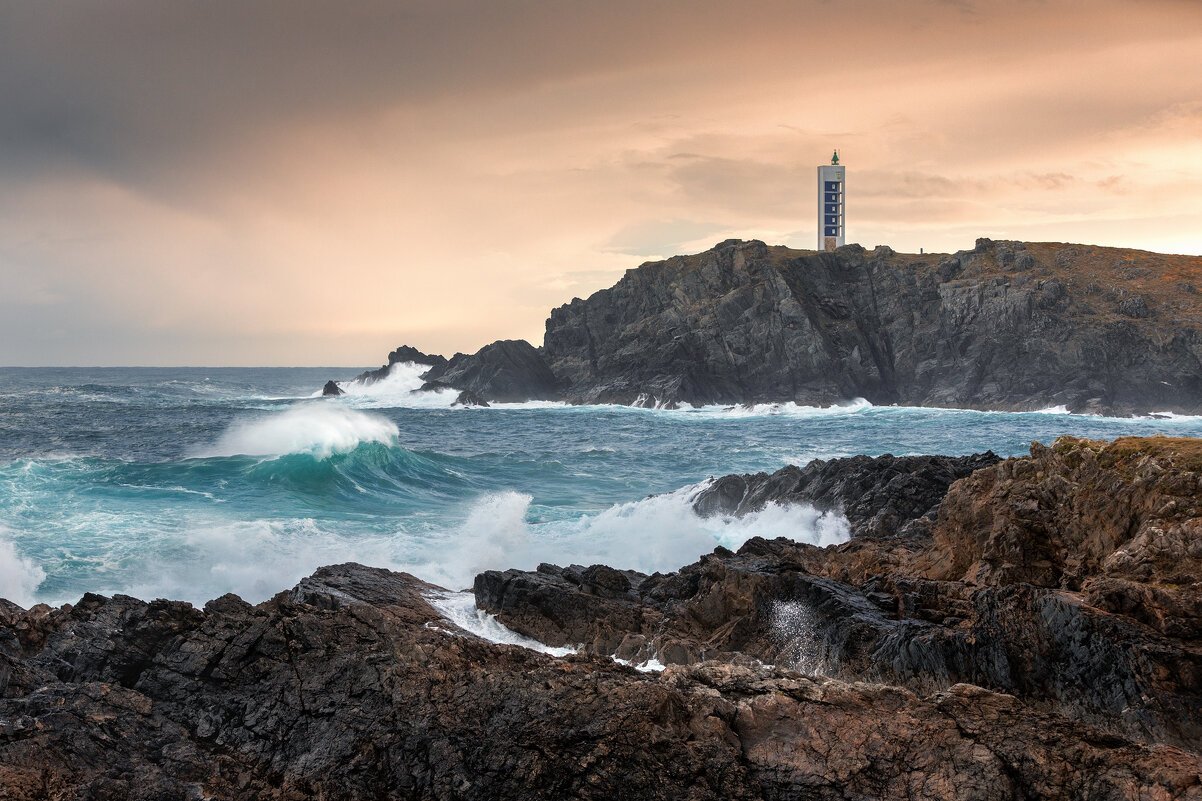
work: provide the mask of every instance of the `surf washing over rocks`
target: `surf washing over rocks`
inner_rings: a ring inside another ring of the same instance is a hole
[[[1048,441],[1065,432],[1102,438],[1148,433],[1202,434],[1202,420],[1192,417],[1122,418],[877,407],[864,403],[811,409],[790,404],[667,410],[538,402],[454,408],[450,391],[413,392],[421,366],[401,366],[387,379],[340,398],[311,398],[325,369],[3,369],[0,397],[0,595],[22,602],[74,602],[84,592],[173,598],[200,603],[232,591],[253,602],[267,598],[324,564],[353,561],[408,571],[442,586],[464,589],[481,569],[535,568],[540,562],[602,564],[649,573],[675,569],[720,545],[733,549],[757,534],[827,545],[847,537],[844,521],[803,506],[770,507],[747,517],[699,517],[690,500],[710,478],[862,453],[1023,453],[1034,439]]]

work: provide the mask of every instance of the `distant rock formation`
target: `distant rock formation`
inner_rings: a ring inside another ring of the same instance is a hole
[[[355,382],[366,383],[371,383],[387,377],[393,365],[399,363],[412,363],[429,365],[433,367],[445,366],[448,360],[443,356],[426,354],[410,346],[400,346],[389,354],[387,363],[380,368],[364,372],[354,378]]]
[[[615,286],[552,311],[542,353],[570,401],[632,403],[642,395],[660,402],[731,403],[792,401],[824,405],[860,396],[876,404],[1028,410],[1063,405],[1071,411],[1126,413],[1158,410],[1202,413],[1202,302],[1177,287],[1181,278],[1202,279],[1202,259],[1106,248],[981,240],[975,249],[947,256],[898,254],[883,246],[869,252],[853,244],[831,253],[806,253],[757,242],[727,241],[702,254],[646,264],[628,272]]]
[[[432,366],[426,377],[495,400],[559,399],[571,402],[661,405],[787,402],[821,406],[861,397],[874,403],[1023,411],[1064,405],[1069,411],[1114,414],[1155,412],[1202,413],[1202,298],[1193,287],[1202,279],[1202,258],[1054,243],[995,242],[981,238],[974,249],[950,255],[899,254],[884,246],[869,252],[853,244],[825,254],[770,246],[758,241],[729,240],[704,253],[648,263],[630,271],[612,287],[552,310],[541,349],[519,340],[496,341],[472,355],[456,354],[450,361],[403,346],[389,355],[389,365],[407,360]],[[387,374],[387,366],[358,377],[372,381]]]
[[[324,386],[322,392],[322,396],[338,396],[344,394],[344,392],[334,380],[329,380]]]
[[[351,564],[326,567],[256,607],[228,594],[197,609],[187,603],[86,594],[75,606],[22,608],[0,599],[0,786],[6,799],[86,798],[143,801],[165,798],[388,799],[545,798],[763,801],[785,799],[1197,799],[1202,793],[1202,509],[1202,450],[1194,440],[1126,438],[1107,443],[1065,438],[1024,458],[988,463],[946,489],[933,533],[875,537],[876,522],[892,515],[903,528],[967,462],[842,459],[823,463],[806,482],[768,495],[846,509],[858,485],[879,509],[857,511],[850,542],[827,548],[753,538],[736,553],[721,548],[674,573],[646,575],[599,565],[484,572],[475,581],[476,602],[515,629],[553,644],[583,645],[581,653],[561,658],[483,640],[446,619],[432,603],[446,592],[403,573]],[[637,664],[657,660],[665,670],[644,674],[610,657]]]
[[[437,380],[491,401],[510,402],[549,398],[557,395],[556,378],[535,348],[523,340],[502,340],[483,347],[473,355],[457,354],[443,365],[438,365],[422,376],[426,380]]]

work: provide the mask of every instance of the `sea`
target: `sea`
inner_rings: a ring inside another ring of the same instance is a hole
[[[256,603],[290,587],[322,565],[351,561],[405,571],[452,591],[467,589],[479,570],[601,563],[648,572],[674,570],[721,545],[734,548],[757,534],[830,546],[848,538],[846,520],[802,506],[770,508],[742,518],[698,517],[691,500],[711,478],[859,454],[1025,454],[1033,441],[1049,443],[1062,434],[1108,439],[1129,435],[1202,436],[1202,418],[1167,414],[1128,418],[1071,415],[1060,409],[1021,413],[874,406],[862,400],[821,408],[791,404],[665,409],[530,402],[479,408],[454,407],[455,391],[419,392],[421,365],[397,365],[387,379],[365,387],[348,383],[346,396],[323,399],[319,390],[329,378],[349,382],[358,368],[0,368],[0,596],[22,605],[75,603],[85,592],[183,600],[199,605],[230,591]]]

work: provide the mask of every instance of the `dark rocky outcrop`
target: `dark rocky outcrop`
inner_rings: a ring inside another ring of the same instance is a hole
[[[491,405],[480,396],[468,390],[464,390],[457,395],[456,399],[451,406],[473,406],[486,408]]]
[[[881,457],[875,470],[860,460],[836,460],[817,467],[806,486],[816,504],[831,506],[848,485],[864,490],[850,542],[827,550],[783,540],[751,540],[736,553],[722,549],[671,575],[618,574],[607,568],[541,566],[536,572],[490,571],[476,577],[476,601],[514,629],[552,644],[583,644],[585,652],[684,665],[711,659],[745,665],[758,661],[823,671],[848,680],[866,678],[930,693],[963,681],[1007,693],[1125,737],[1198,749],[1202,744],[1202,506],[1202,451],[1193,440],[1122,439],[1110,444],[1062,438],[1050,449],[1034,443],[1030,458],[1001,461],[979,456],[983,468],[952,483],[938,508],[934,530],[903,523],[927,503],[897,504],[882,489],[898,480],[893,458]],[[923,482],[908,478],[897,484],[907,498]],[[820,479],[827,479],[828,495],[815,491]],[[899,522],[909,536],[893,536]],[[850,481],[830,480],[841,470]],[[951,467],[934,462],[936,474]]]
[[[1031,410],[1064,404],[1072,411],[1124,413],[1170,410],[1192,413],[1202,412],[1202,303],[1176,289],[1179,278],[1202,278],[1202,258],[1095,247],[981,240],[975,249],[946,256],[899,254],[884,246],[868,252],[853,244],[825,254],[729,239],[707,252],[641,265],[610,288],[553,310],[548,321],[542,354],[569,400],[580,402],[654,402],[735,403],[792,401],[824,405],[859,396],[877,404]]]
[[[900,254],[885,246],[869,251],[853,244],[831,252],[800,251],[756,241],[728,240],[703,253],[649,263],[629,271],[614,286],[551,311],[541,349],[520,340],[505,340],[448,360],[403,346],[389,355],[389,364],[356,380],[377,380],[399,360],[431,365],[426,377],[492,400],[558,399],[578,403],[614,403],[663,406],[780,402],[825,405],[860,397],[877,404],[1018,410],[1063,406],[1074,412],[1125,414],[1163,411],[1202,414],[1202,301],[1186,288],[1202,280],[1202,257],[1174,256],[1114,248],[978,240],[975,249],[948,255]]]
[[[556,659],[517,647],[491,645],[447,623],[427,599],[440,591],[407,575],[350,564],[323,568],[291,590],[253,607],[230,595],[199,609],[180,603],[86,596],[75,607],[0,610],[0,662],[8,679],[0,703],[0,784],[7,799],[91,798],[136,801],[167,798],[379,799],[556,798],[603,799],[969,799],[1189,799],[1202,792],[1202,759],[1187,750],[1126,740],[1007,695],[960,683],[924,696],[901,688],[715,662],[669,668],[662,674],[642,674],[604,658],[578,656]],[[595,570],[587,582],[620,594],[620,576]]]
[[[389,354],[389,363],[378,369],[360,374],[353,380],[368,383],[384,379],[396,363],[411,363],[431,366],[421,377],[424,383],[417,391],[459,390],[460,394],[454,405],[489,406],[489,401],[518,402],[534,399],[558,398],[557,381],[537,350],[524,340],[501,340],[485,346],[474,354],[457,353],[449,360],[441,356],[429,355],[408,346],[401,346]]]
[[[557,395],[556,379],[536,349],[524,340],[501,340],[488,345],[471,355],[457,354],[443,366],[437,366],[422,376],[426,380],[437,380],[491,401],[512,402],[551,398]]]
[[[330,380],[323,386],[322,395],[325,396],[338,396],[344,394],[344,392],[334,380]]]
[[[988,453],[963,457],[929,456],[896,457],[889,455],[873,458],[862,456],[827,461],[815,460],[801,468],[789,465],[772,474],[728,475],[713,481],[695,497],[693,509],[703,516],[718,514],[739,516],[761,510],[769,503],[807,503],[822,511],[836,511],[846,517],[856,535],[884,537],[906,534],[919,529],[925,532],[933,525],[940,504],[952,482],[1001,460],[994,453]]]
[[[429,365],[433,368],[444,367],[448,360],[440,355],[426,354],[410,346],[403,345],[391,352],[388,357],[387,363],[378,369],[367,371],[355,377],[356,382],[369,383],[383,379],[387,377],[393,365],[400,363],[411,363]]]

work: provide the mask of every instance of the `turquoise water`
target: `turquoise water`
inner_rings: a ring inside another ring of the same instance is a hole
[[[463,588],[481,568],[534,567],[541,561],[612,564],[646,571],[675,569],[720,544],[735,547],[751,535],[784,536],[825,545],[847,536],[843,521],[805,509],[772,509],[744,520],[700,519],[691,513],[688,500],[706,478],[733,472],[771,471],[789,463],[856,454],[964,454],[991,449],[1003,456],[1025,453],[1033,439],[1047,442],[1064,433],[1103,438],[1135,434],[1202,435],[1202,417],[1111,419],[1051,412],[1018,414],[870,406],[862,402],[826,409],[785,406],[672,411],[530,403],[477,409],[451,408],[454,394],[412,394],[420,368],[400,367],[389,380],[338,399],[312,397],[328,378],[348,379],[357,369],[83,368],[0,369],[0,595],[22,604],[74,602],[85,591],[205,601],[231,590],[254,602],[287,588],[320,565],[350,560],[405,570],[452,589]]]

